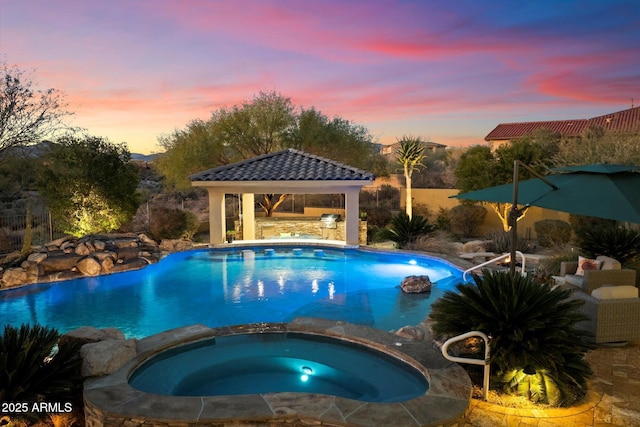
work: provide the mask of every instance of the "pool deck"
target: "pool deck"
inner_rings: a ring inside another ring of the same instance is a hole
[[[541,427],[566,426],[570,427],[589,426],[599,427],[612,426],[640,426],[640,342],[631,342],[625,346],[615,347],[600,346],[588,353],[586,358],[594,373],[588,384],[589,390],[587,396],[578,404],[570,408],[544,409],[527,409],[509,408],[472,399],[468,415],[459,427],[480,426],[496,426]]]

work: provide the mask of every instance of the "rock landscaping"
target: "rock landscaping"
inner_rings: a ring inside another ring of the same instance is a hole
[[[96,235],[79,238],[67,236],[40,246],[33,246],[26,257],[18,251],[0,257],[0,289],[11,288],[38,282],[52,282],[90,276],[136,270],[157,262],[169,252],[187,250],[193,247],[193,242],[178,240],[165,240],[159,244],[144,234],[127,233],[123,234]]]

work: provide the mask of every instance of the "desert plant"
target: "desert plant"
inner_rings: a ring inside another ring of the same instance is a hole
[[[539,283],[528,276],[493,270],[484,270],[482,276],[474,275],[474,283],[461,283],[456,286],[457,292],[448,291],[432,305],[431,319],[434,332],[441,335],[454,336],[474,330],[481,331],[489,336],[493,388],[500,388],[509,393],[522,394],[533,401],[559,406],[569,405],[580,399],[586,392],[586,380],[592,371],[584,358],[586,352],[594,346],[588,342],[588,333],[575,327],[576,323],[586,319],[578,309],[584,302],[574,299],[567,299],[572,291],[562,288],[554,288],[549,284]]]
[[[640,254],[640,232],[628,228],[606,225],[592,228],[582,228],[576,234],[576,242],[585,256],[592,257],[603,255],[617,259],[623,265],[634,261]]]
[[[70,343],[58,348],[57,343],[60,336],[57,330],[37,325],[30,325],[24,324],[19,328],[6,325],[0,340],[0,401],[30,401],[35,399],[39,396],[44,396],[51,399],[80,391],[81,383],[77,376],[81,361],[79,353],[80,343]]]
[[[577,261],[578,257],[580,254],[576,249],[564,247],[557,247],[546,257],[540,260],[540,262],[536,270],[536,274],[540,277],[551,278],[549,277],[559,275],[562,262],[571,261]]]
[[[561,220],[545,219],[534,223],[534,227],[539,243],[542,247],[561,246],[569,242],[571,239],[572,230],[570,224]]]
[[[483,206],[464,203],[450,209],[450,223],[453,231],[463,237],[469,237],[476,236],[480,227],[486,218],[487,211]]]
[[[391,227],[385,231],[385,237],[397,243],[398,247],[402,248],[407,244],[414,241],[419,237],[433,231],[433,226],[424,218],[418,215],[414,215],[411,219],[406,213],[402,212],[393,217],[391,223]]]
[[[508,253],[511,249],[511,242],[512,240],[511,233],[500,230],[488,233],[485,238],[491,242],[486,246],[487,251],[498,253]],[[516,240],[516,250],[522,252],[530,252],[531,246],[528,241],[518,236]]]
[[[597,227],[606,226],[616,226],[617,221],[608,219],[570,214],[569,217],[569,222],[574,232],[579,234],[582,229],[592,229]]]
[[[410,242],[405,245],[405,249],[421,251],[455,256],[459,255],[461,249],[458,243],[453,240],[447,232],[441,230],[437,230],[432,233],[417,237],[414,242]]]
[[[448,231],[452,231],[451,218],[451,214],[450,209],[443,208],[441,207],[438,212],[435,222],[435,227],[440,230]]]

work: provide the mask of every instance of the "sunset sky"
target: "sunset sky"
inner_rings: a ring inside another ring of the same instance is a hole
[[[55,88],[65,93],[73,115],[72,124],[86,128],[89,134],[107,137],[114,143],[126,142],[131,152],[148,154],[161,151],[157,137],[183,127],[192,119],[208,119],[213,110],[251,100],[259,92],[277,91],[305,109],[314,107],[330,117],[336,115],[367,127],[379,143],[390,143],[407,133],[451,146],[477,144],[499,123],[525,121],[587,118],[623,110],[640,104],[640,0],[422,0],[407,1],[349,0],[0,0],[0,60],[28,71],[32,69],[39,88]]]

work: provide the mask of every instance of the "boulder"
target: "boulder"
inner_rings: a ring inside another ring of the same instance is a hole
[[[128,260],[132,260],[138,258],[140,254],[140,252],[137,246],[135,247],[121,247],[117,248],[117,259],[122,259],[126,261]]]
[[[20,259],[22,255],[20,251],[15,251],[8,254],[4,255],[4,257],[0,257],[0,264],[5,265],[11,264],[12,263]]]
[[[135,340],[112,340],[110,339],[93,343],[89,343],[82,346],[80,353],[82,360],[81,374],[85,378],[108,375],[116,371],[136,356],[136,349]]]
[[[158,243],[154,240],[148,237],[146,234],[142,233],[138,235],[138,237],[140,241],[143,245],[156,246],[158,246]]]
[[[78,262],[81,258],[81,256],[74,254],[63,254],[61,255],[49,256],[44,260],[40,264],[44,266],[46,272],[50,272],[70,270],[77,265]]]
[[[113,240],[112,244],[116,247],[119,248],[136,248],[138,247],[138,243],[137,238],[133,237],[129,237],[131,238],[120,238]]]
[[[35,252],[37,253],[33,253],[28,256],[27,261],[34,262],[38,264],[45,260],[48,256],[48,254],[47,253],[39,252]]]
[[[93,243],[94,247],[96,251],[104,251],[106,247],[106,243],[104,241],[100,240],[94,240]]]
[[[20,286],[28,283],[28,275],[24,268],[10,268],[6,270],[2,276],[3,287],[11,287]]]
[[[125,340],[124,334],[116,328],[109,328],[99,329],[89,326],[84,326],[70,331],[61,336],[60,341],[60,346],[70,341],[80,341],[84,344],[97,342],[107,340]]]
[[[462,252],[469,253],[487,252],[487,248],[491,241],[472,240],[474,241],[469,241],[464,243]]]
[[[107,258],[111,258],[112,262],[113,261],[117,260],[118,257],[116,253],[111,251],[102,251],[100,252],[96,252],[92,254],[92,257],[96,258],[97,260],[101,262]]]
[[[102,274],[104,274],[112,272],[114,266],[114,262],[113,258],[109,257],[106,257],[100,261],[101,271]]]
[[[405,326],[396,331],[396,335],[409,339],[417,341],[422,341],[425,337],[425,332],[422,328],[414,326]]]
[[[161,241],[159,248],[163,251],[169,252],[184,251],[189,250],[193,248],[193,242],[179,239],[166,239]]]
[[[92,246],[88,246],[88,242],[83,242],[78,244],[75,248],[75,252],[77,255],[86,256],[92,253]]]
[[[408,276],[403,279],[400,286],[403,292],[408,293],[423,293],[431,291],[432,284],[429,277],[425,275],[415,276],[417,275],[411,275],[413,276]]]
[[[36,262],[30,261],[24,261],[21,265],[21,266],[25,271],[27,275],[27,283],[33,283],[37,281],[38,280],[39,272],[39,266]]]
[[[95,258],[91,257],[87,257],[82,259],[77,263],[77,267],[80,272],[86,276],[95,276],[99,275],[101,270],[101,266],[99,262]]]
[[[128,261],[120,262],[122,260],[118,260],[118,263],[113,266],[112,272],[114,273],[128,271],[141,269],[147,266],[149,264],[146,260],[138,258],[133,260]]]

